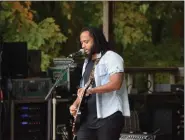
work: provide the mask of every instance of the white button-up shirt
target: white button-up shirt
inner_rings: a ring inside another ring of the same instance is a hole
[[[117,111],[121,111],[124,117],[125,116],[130,116],[130,110],[128,98],[128,94],[126,84],[125,77],[122,84],[120,90],[113,91],[108,93],[104,93],[96,94],[96,99],[97,117],[100,118],[105,118],[111,115]],[[107,51],[102,57],[99,62],[95,67],[94,74],[95,82],[96,86],[100,86],[108,83],[110,75],[120,72],[124,72],[124,66],[123,68],[124,62],[121,56],[116,53],[112,51]],[[82,76],[84,72],[88,61],[85,59],[82,71]],[[84,83],[82,79],[81,86],[82,87],[84,87]],[[97,57],[101,57],[101,53],[97,55],[99,56]]]

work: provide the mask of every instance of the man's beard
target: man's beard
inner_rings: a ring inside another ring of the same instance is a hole
[[[90,52],[87,56],[88,60],[92,60],[92,56],[96,53],[94,45],[93,48],[92,46]]]
[[[92,46],[90,51],[88,55],[87,53],[86,57],[89,59],[87,60],[91,60],[93,55],[95,54],[95,49],[94,48],[96,47]]]

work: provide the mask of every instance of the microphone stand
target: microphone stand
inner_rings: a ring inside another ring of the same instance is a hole
[[[52,103],[53,107],[52,105],[53,113],[52,111],[53,115],[53,119],[52,130],[53,128],[52,133],[52,140],[56,140],[56,94],[57,93],[53,94],[52,98]],[[63,72],[63,68],[60,72],[60,75],[56,80],[54,84],[49,91],[46,97],[45,96],[45,100],[48,100],[49,96],[52,95],[52,93],[53,89],[57,86],[60,80],[62,80],[64,75],[65,75],[69,68],[72,63],[74,63],[74,61],[71,61],[70,65],[69,63],[65,70]]]

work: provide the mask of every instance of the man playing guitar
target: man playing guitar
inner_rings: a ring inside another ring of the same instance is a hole
[[[77,136],[77,140],[119,140],[120,134],[124,124],[124,116],[130,116],[130,110],[129,106],[128,95],[125,82],[124,73],[124,62],[122,57],[115,52],[110,49],[108,44],[103,33],[100,29],[90,27],[82,29],[80,36],[81,47],[85,52],[87,56],[84,62],[82,73],[82,78],[80,87],[77,92],[77,97],[73,104],[70,107],[70,112],[75,118],[79,112],[79,108],[82,104],[82,99],[85,100],[85,106],[83,107],[85,111],[83,119],[81,119],[80,125],[78,129],[76,129],[75,133]],[[95,82],[88,82],[92,80]]]

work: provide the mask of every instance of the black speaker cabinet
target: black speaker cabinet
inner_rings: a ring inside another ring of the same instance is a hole
[[[41,71],[41,50],[28,50],[28,64],[29,76],[39,76],[39,75]]]
[[[177,127],[180,126],[180,122],[179,118],[180,114],[178,116],[178,111],[181,106],[183,105],[181,101],[181,98],[183,98],[183,94],[167,94],[155,95],[156,94],[148,96],[147,101],[147,108],[149,115],[148,117],[150,118],[148,124],[150,125],[151,131],[152,132],[159,130],[157,135],[156,133],[156,140],[161,140],[165,139],[172,140],[181,140],[178,135],[177,132]]]
[[[2,77],[6,77],[17,78],[26,78],[28,75],[28,71],[27,54],[27,43],[25,42],[10,42],[6,43],[3,43],[2,56]]]

